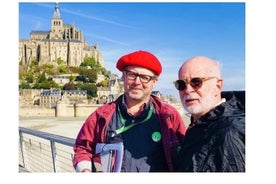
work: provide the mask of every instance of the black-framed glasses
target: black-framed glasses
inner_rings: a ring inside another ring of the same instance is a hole
[[[153,76],[141,74],[136,73],[131,71],[125,70],[126,78],[130,80],[136,80],[136,79],[138,76],[142,84],[143,83],[147,83],[156,78],[156,76]]]
[[[202,77],[203,78],[199,77],[194,77],[196,78],[193,78],[189,80],[185,79],[179,80],[177,80],[173,82],[177,90],[181,91],[186,89],[187,88],[187,84],[190,84],[195,90],[199,89],[202,85],[204,81],[209,80],[214,78],[218,78],[216,77],[204,77],[206,78]]]

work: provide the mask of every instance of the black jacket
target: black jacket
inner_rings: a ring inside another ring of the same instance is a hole
[[[186,133],[179,156],[179,163],[177,171],[184,172],[245,172],[245,91],[233,91],[231,92],[222,92],[222,97],[227,99],[226,101],[213,109],[198,120],[194,122],[194,125],[189,127]]]

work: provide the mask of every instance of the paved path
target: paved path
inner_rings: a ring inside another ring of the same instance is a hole
[[[76,138],[77,135],[82,125],[86,119],[87,117],[36,117],[27,117],[29,118],[23,117],[25,118],[19,118],[19,126],[31,129],[54,134],[58,135],[72,138]]]

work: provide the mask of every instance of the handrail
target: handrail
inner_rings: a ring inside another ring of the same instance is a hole
[[[29,128],[19,127],[19,132],[23,132],[27,134],[33,135],[39,137],[59,143],[69,146],[73,146],[75,141],[75,139],[71,138],[58,135],[44,132],[35,130],[27,129]]]
[[[72,148],[75,142],[75,139],[53,134],[21,127],[19,127],[19,143],[21,155],[20,155],[22,163],[22,167],[31,172],[67,172],[69,171],[74,173],[74,169],[72,164],[73,156],[73,150]],[[34,136],[32,137],[26,135],[28,135]]]

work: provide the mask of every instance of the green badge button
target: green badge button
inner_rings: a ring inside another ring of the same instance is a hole
[[[161,140],[161,136],[160,132],[153,132],[152,135],[152,140],[155,142],[157,142]]]

